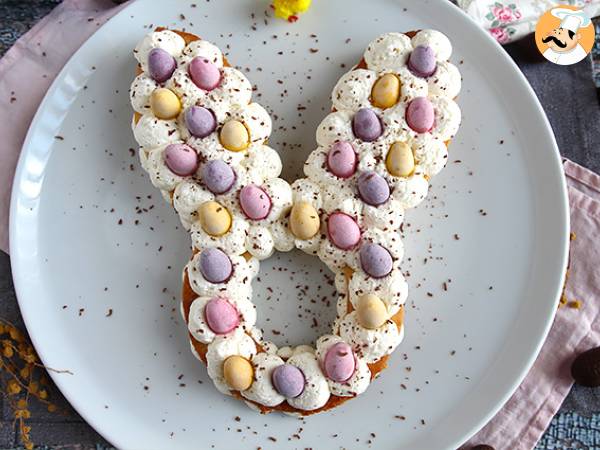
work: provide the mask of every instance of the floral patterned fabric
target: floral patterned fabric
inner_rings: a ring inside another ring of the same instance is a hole
[[[483,0],[457,0],[457,4],[480,25],[488,30],[499,43],[504,44],[511,42],[535,31],[536,24],[540,16],[549,9],[560,4],[565,4],[574,6],[583,7],[590,18],[600,15],[600,0],[513,0],[505,1]]]

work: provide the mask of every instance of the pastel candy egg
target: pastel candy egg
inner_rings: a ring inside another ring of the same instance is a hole
[[[336,176],[342,178],[349,178],[355,173],[357,164],[357,156],[351,144],[344,141],[338,141],[333,144],[330,149],[327,156],[327,166],[330,172]]]
[[[226,382],[231,389],[239,391],[243,391],[247,389],[252,385],[254,373],[254,370],[250,362],[246,359],[238,355],[234,355],[227,358],[224,363],[223,368],[223,375]]]
[[[167,120],[177,117],[181,109],[181,104],[179,99],[174,92],[165,88],[159,88],[154,90],[150,98],[150,103],[151,109],[155,116],[160,119]]]
[[[221,78],[220,72],[217,66],[208,60],[202,57],[196,57],[189,63],[188,72],[194,84],[200,88],[207,91],[212,90],[218,86]]]
[[[436,58],[433,50],[430,46],[419,45],[411,52],[408,62],[408,68],[416,76],[424,78],[428,77],[434,74],[437,68]]]
[[[417,97],[410,102],[406,110],[406,121],[410,128],[419,133],[424,133],[431,130],[434,124],[434,109],[432,104],[427,97]]]
[[[353,132],[356,137],[366,142],[372,142],[382,135],[383,131],[383,127],[379,118],[372,109],[362,108],[356,112],[353,118],[352,123]]]
[[[176,67],[176,62],[173,56],[161,48],[153,48],[148,55],[148,71],[151,78],[160,83],[164,82],[171,77]]]
[[[184,144],[170,144],[165,149],[165,163],[170,170],[175,174],[181,176],[189,176],[195,173],[198,167],[198,156],[195,150],[189,146]]]
[[[395,142],[390,148],[386,157],[386,168],[391,175],[398,177],[408,177],[413,173],[415,166],[414,156],[411,148],[406,142]]]
[[[271,379],[274,386],[278,393],[287,398],[294,398],[299,396],[304,391],[305,379],[304,375],[300,369],[290,364],[284,364],[277,367],[273,370]]]
[[[203,138],[211,134],[216,129],[217,123],[213,114],[209,109],[199,106],[193,106],[188,108],[185,114],[185,124],[191,134],[196,137]]]
[[[357,245],[360,240],[361,234],[359,227],[355,220],[345,213],[338,212],[330,215],[327,224],[327,230],[330,239],[335,246],[343,250],[348,250]]]
[[[389,73],[380,77],[373,86],[371,94],[371,101],[374,106],[382,109],[389,108],[395,105],[399,99],[401,84],[399,78],[393,74]]]
[[[338,382],[344,382],[350,379],[354,373],[356,362],[351,348],[347,343],[339,342],[330,347],[325,356],[324,363],[325,375],[332,380]]]
[[[252,184],[243,187],[240,192],[239,197],[240,205],[242,210],[247,217],[252,220],[261,220],[267,217],[271,209],[271,200],[268,194],[258,186]]]
[[[212,160],[204,165],[201,175],[203,182],[210,191],[215,194],[223,194],[230,190],[235,182],[236,178],[235,172],[233,170],[227,163],[221,160]]]
[[[386,180],[374,171],[368,171],[370,172],[365,172],[360,175],[357,182],[358,191],[362,200],[369,205],[376,206],[380,205],[386,202],[390,195],[390,189]]]
[[[199,262],[199,269],[203,277],[208,281],[212,283],[223,283],[229,280],[233,272],[233,269],[231,261],[227,254],[221,250],[216,248],[207,248],[201,251]]]
[[[374,278],[381,278],[386,276],[392,271],[393,261],[391,255],[387,249],[378,244],[371,243],[367,243],[361,246],[359,256],[362,269],[370,276]]]
[[[199,206],[198,213],[200,224],[203,230],[208,234],[215,237],[221,236],[228,232],[231,226],[232,219],[230,213],[225,207],[214,201],[207,201]]]
[[[318,213],[314,207],[309,202],[297,202],[292,208],[289,219],[290,228],[294,236],[302,240],[307,240],[315,236],[319,231],[320,225],[320,221]]]
[[[245,149],[248,147],[250,138],[248,131],[244,124],[237,120],[231,120],[226,122],[220,132],[220,140],[222,145],[228,150],[237,152]]]
[[[210,329],[216,334],[227,334],[236,328],[239,323],[239,314],[235,307],[226,299],[221,297],[214,297],[205,305],[204,314],[206,321]]]
[[[387,321],[388,315],[386,306],[380,298],[372,294],[367,294],[360,297],[359,298],[357,306],[357,318],[360,325],[367,329],[376,329],[382,326]]]

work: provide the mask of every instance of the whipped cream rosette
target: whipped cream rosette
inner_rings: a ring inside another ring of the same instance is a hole
[[[252,100],[252,86],[243,73],[230,66],[217,46],[188,33],[159,29],[145,36],[134,51],[139,70],[129,89],[133,115],[132,129],[140,148],[140,160],[152,183],[173,206],[191,237],[193,255],[184,268],[181,310],[187,325],[193,354],[207,365],[209,375],[220,392],[237,397],[259,412],[281,411],[292,415],[305,415],[330,409],[364,392],[386,365],[387,359],[404,337],[403,307],[409,292],[401,268],[404,249],[399,232],[405,210],[419,204],[426,197],[430,180],[447,164],[447,145],[460,126],[460,110],[454,100],[461,88],[460,72],[449,60],[453,49],[448,38],[436,30],[383,34],[369,44],[359,64],[339,79],[332,92],[332,109],[315,131],[318,147],[308,157],[304,167],[306,177],[289,184],[279,177],[282,167],[278,153],[266,144],[273,127],[266,109]],[[295,248],[317,257],[335,273],[335,286],[338,291],[337,316],[330,333],[320,337],[315,344],[280,348],[262,338],[262,331],[256,327],[257,311],[252,301],[252,281],[259,272],[260,259]]]

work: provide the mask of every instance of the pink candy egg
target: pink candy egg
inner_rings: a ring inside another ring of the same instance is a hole
[[[210,329],[216,334],[227,334],[236,328],[239,323],[239,314],[235,307],[226,299],[221,297],[214,297],[205,305],[204,312],[205,319]]]
[[[239,195],[239,199],[242,210],[247,217],[252,220],[261,220],[267,217],[271,209],[272,202],[268,194],[262,189],[256,185],[250,184],[242,188]]]
[[[205,58],[200,57],[196,57],[189,63],[188,72],[193,82],[200,88],[209,91],[217,87],[219,84],[221,76],[220,72],[217,66]]]
[[[435,115],[433,105],[427,97],[418,97],[410,102],[406,110],[406,121],[410,128],[419,133],[424,133],[429,131],[433,128]]]
[[[330,172],[336,176],[342,178],[349,178],[355,173],[357,164],[357,157],[353,147],[350,143],[343,141],[338,141],[333,144],[330,149],[327,156],[327,166]]]
[[[198,156],[195,150],[189,146],[184,144],[170,144],[165,148],[164,155],[165,162],[168,168],[175,174],[179,176],[189,176],[195,173],[198,167]]]
[[[350,379],[354,373],[356,365],[355,357],[351,348],[347,343],[340,342],[330,347],[325,356],[324,363],[324,368],[326,376],[332,380],[338,382],[344,382]]]
[[[329,238],[336,247],[347,251],[357,245],[361,237],[361,233],[357,223],[352,217],[344,213],[336,212],[329,216],[327,224],[327,229]]]

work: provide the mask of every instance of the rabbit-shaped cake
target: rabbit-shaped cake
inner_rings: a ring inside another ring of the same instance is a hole
[[[332,408],[364,392],[372,381],[386,366],[387,359],[404,337],[404,308],[409,289],[400,268],[404,250],[399,231],[405,210],[417,206],[428,193],[429,180],[447,164],[447,145],[459,129],[462,114],[455,100],[461,88],[461,74],[449,60],[452,50],[449,39],[437,30],[383,34],[369,44],[359,64],[342,76],[332,91],[332,112],[323,119],[316,132],[318,147],[309,156],[304,167],[305,177],[290,184],[279,177],[282,167],[278,153],[267,145],[272,121],[264,108],[252,100],[252,86],[243,73],[230,66],[218,47],[189,33],[159,29],[145,36],[133,52],[140,66],[129,92],[134,113],[132,126],[142,164],[151,180],[177,212],[192,241],[192,257],[184,268],[181,310],[189,330],[192,353],[207,365],[209,376],[220,391],[244,400],[249,406],[263,413],[277,410],[296,415],[307,415]],[[319,337],[314,346],[278,347],[264,339],[256,324],[257,311],[252,301],[252,280],[259,274],[259,261],[295,248],[316,256],[334,272],[338,294],[337,316],[330,334]]]

